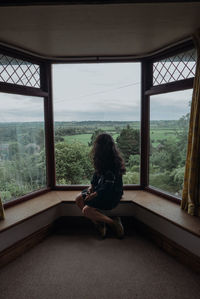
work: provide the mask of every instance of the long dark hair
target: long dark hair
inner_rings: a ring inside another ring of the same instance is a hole
[[[92,151],[93,164],[96,172],[101,175],[101,174],[105,174],[106,171],[111,171],[116,175],[124,174],[126,170],[125,167],[124,162],[119,152],[111,135],[110,135],[106,133],[103,133],[98,135],[94,143]]]

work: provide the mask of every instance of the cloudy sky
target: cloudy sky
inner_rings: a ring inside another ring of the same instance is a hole
[[[115,64],[87,64],[65,65],[56,65],[53,67],[54,97],[54,102],[55,120],[66,120],[70,121],[87,120],[140,120],[140,64]]]
[[[76,121],[93,120],[110,121],[114,120],[123,121],[136,121],[140,120],[140,78],[141,76],[139,63],[118,63],[100,64],[57,64],[53,66],[53,79],[54,117],[55,121]],[[1,106],[0,113],[0,122],[23,121],[43,121],[43,98],[4,94],[0,93]],[[191,101],[191,90],[171,93],[151,97],[151,119],[154,120],[178,119],[189,111],[188,103]]]

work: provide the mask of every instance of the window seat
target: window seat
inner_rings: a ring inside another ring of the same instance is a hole
[[[145,191],[137,190],[126,190],[123,197],[121,201],[122,204],[125,203],[133,204],[142,208],[166,220],[199,237],[200,237],[200,218],[196,217],[192,217],[182,210],[181,210],[179,205],[158,196]],[[0,233],[30,218],[62,203],[68,203],[75,204],[75,198],[78,192],[76,191],[50,191],[33,199],[23,202],[12,207],[6,209],[5,212],[6,217],[4,221],[0,221]]]
[[[200,218],[190,216],[185,212],[181,210],[179,205],[146,191],[136,190],[126,190],[119,206],[112,210],[112,215],[130,216],[139,221],[138,223],[144,227],[144,232],[156,242],[158,246],[162,247],[166,251],[184,263],[189,264],[195,271],[200,269]],[[0,266],[4,265],[35,245],[47,236],[51,231],[51,227],[55,220],[63,216],[82,216],[81,212],[75,205],[75,197],[79,191],[50,191],[32,199],[18,204],[14,206],[6,208],[5,213],[6,219],[0,222]]]

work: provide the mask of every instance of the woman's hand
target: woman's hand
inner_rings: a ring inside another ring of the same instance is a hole
[[[97,192],[93,192],[93,193],[88,194],[85,199],[86,200],[90,200],[97,196]]]
[[[92,192],[92,186],[88,187],[88,193],[91,194]]]

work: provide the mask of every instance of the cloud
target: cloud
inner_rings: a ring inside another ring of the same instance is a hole
[[[140,63],[106,63],[102,64],[57,64],[53,66],[53,88],[54,110],[54,117],[55,121],[67,121],[102,120],[106,121],[119,120],[129,121],[140,120],[140,106],[141,94],[140,75],[141,70]],[[0,114],[0,122],[22,121],[44,121],[44,115],[43,98],[0,93],[0,100],[1,105]],[[191,101],[192,94],[191,90],[181,91],[151,96],[150,101],[150,111],[152,120],[178,119],[189,111],[188,103]]]
[[[17,122],[38,121],[44,121],[44,109],[43,98],[41,98],[26,96],[10,94],[1,93],[0,96],[1,109],[0,110],[0,122]]]
[[[140,113],[134,112],[134,115],[132,112],[128,111],[126,113],[122,114],[120,110],[120,112],[115,112],[99,111],[95,113],[88,111],[90,112],[81,112],[75,111],[77,112],[71,112],[63,111],[57,116],[56,121],[104,121],[134,121],[132,120],[139,121],[140,119]]]
[[[127,63],[123,64],[115,63],[111,64],[82,64],[70,65],[70,69],[67,65],[54,65],[53,70],[54,85],[53,94],[54,102],[55,120],[69,119],[76,121],[79,119],[84,120],[96,120],[102,119],[107,120],[134,120],[140,114],[140,63]]]
[[[183,115],[184,115],[189,112],[190,109],[189,104],[192,98],[192,89],[188,90],[174,92],[163,94],[152,96],[151,95],[150,102],[150,116],[152,120],[174,120],[178,119]]]

